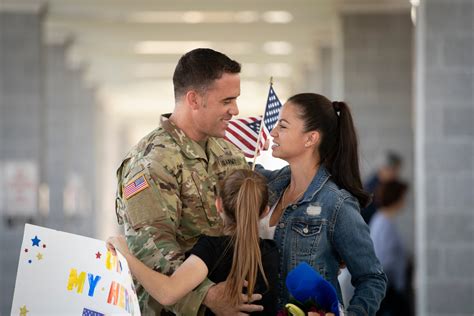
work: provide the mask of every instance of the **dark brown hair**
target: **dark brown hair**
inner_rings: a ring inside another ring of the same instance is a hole
[[[311,93],[302,93],[291,97],[288,101],[297,107],[299,116],[304,122],[305,132],[317,130],[321,135],[321,142],[318,149],[320,158],[320,164],[325,166],[332,176],[335,183],[340,187],[348,191],[356,197],[362,207],[366,207],[371,200],[370,195],[363,190],[360,174],[358,152],[358,144],[357,137],[350,110],[346,103],[342,102],[332,102],[322,95]]]
[[[244,280],[248,280],[247,293],[249,299],[254,292],[258,270],[261,273],[268,287],[268,283],[263,268],[260,247],[258,227],[258,223],[268,204],[268,192],[266,179],[257,173],[249,170],[240,169],[234,171],[224,179],[219,191],[219,195],[223,202],[224,213],[230,221],[233,229],[232,241],[234,248],[232,267],[227,279],[227,284],[224,294],[236,305],[241,303],[241,296]]]
[[[382,208],[384,207],[388,207],[396,203],[402,199],[406,193],[408,189],[408,185],[402,181],[396,180],[391,181],[383,182],[379,184],[379,185],[376,189],[375,199],[378,206]]]
[[[222,77],[224,73],[238,74],[241,70],[240,64],[221,53],[208,48],[199,48],[191,51],[182,56],[178,62],[173,75],[173,81],[175,98],[176,100],[185,94],[188,90],[193,89],[197,90],[202,93],[216,80]]]

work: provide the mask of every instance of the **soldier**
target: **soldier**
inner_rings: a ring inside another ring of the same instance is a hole
[[[240,93],[240,64],[223,54],[210,49],[195,49],[182,56],[177,65],[173,77],[175,104],[174,113],[161,116],[161,126],[143,138],[126,156],[117,172],[118,186],[116,201],[116,211],[119,224],[123,224],[127,241],[133,254],[152,269],[170,275],[183,262],[185,252],[191,249],[201,234],[217,236],[222,234],[222,222],[215,208],[215,186],[230,170],[248,168],[242,152],[222,138],[231,118],[239,113],[236,100]],[[201,304],[210,308],[214,313],[228,315],[240,311],[249,312],[261,310],[262,306],[247,304],[237,307],[221,302],[223,285],[206,280],[196,289],[176,304],[165,308],[179,315],[202,315],[205,309]],[[163,309],[139,284],[137,288],[142,315],[159,315]]]

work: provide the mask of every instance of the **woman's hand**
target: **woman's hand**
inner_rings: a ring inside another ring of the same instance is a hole
[[[116,251],[118,251],[123,255],[125,256],[131,253],[129,249],[126,241],[124,237],[125,236],[112,236],[107,239],[107,249],[115,255],[116,255]]]

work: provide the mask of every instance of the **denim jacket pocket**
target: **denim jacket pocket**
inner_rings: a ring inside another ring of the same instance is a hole
[[[298,261],[312,259],[307,257],[308,255],[314,256],[316,252],[317,247],[321,238],[321,234],[323,225],[323,219],[309,221],[305,218],[301,218],[299,219],[294,219],[291,225],[291,238],[292,248],[290,249],[295,249],[294,253],[301,255],[301,258],[294,258]]]

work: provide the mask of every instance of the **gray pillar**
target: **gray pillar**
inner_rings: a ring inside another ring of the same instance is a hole
[[[299,92],[312,92],[324,95],[325,96],[332,100],[335,98],[335,94],[333,90],[333,82],[335,75],[335,69],[334,65],[335,59],[334,53],[335,49],[328,46],[322,46],[316,51],[313,63],[302,66],[300,70],[303,74],[303,78]]]
[[[82,69],[69,66],[66,60],[67,51],[72,43],[70,41],[48,45],[47,68],[47,83],[46,87],[48,104],[48,154],[47,165],[48,183],[50,191],[50,210],[46,226],[90,237],[95,235],[95,216],[94,212],[95,176],[95,146],[96,142],[95,131],[95,116],[96,110],[95,91],[85,86]]]
[[[334,49],[331,47],[321,47],[320,51],[321,67],[321,94],[327,97],[331,100],[335,100],[335,94],[333,84],[335,74],[334,63],[335,56],[334,55]]]
[[[68,115],[64,118],[68,123],[69,134],[66,146],[66,162],[64,196],[64,204],[63,202],[65,217],[64,230],[69,232],[87,236],[95,236],[95,223],[94,204],[95,186],[95,148],[96,144],[95,127],[95,115],[97,108],[94,96],[94,90],[85,87],[83,78],[84,70],[80,68],[76,68],[68,71],[65,79],[69,81],[71,86],[71,93],[67,105],[70,109]]]
[[[345,99],[352,108],[356,126],[358,130],[361,155],[361,164],[362,172],[365,177],[379,166],[379,158],[389,149],[399,152],[404,158],[402,177],[413,185],[413,141],[412,118],[412,37],[413,29],[409,12],[396,13],[344,14],[343,19],[344,74],[344,91]],[[410,191],[409,199],[404,211],[398,220],[404,240],[409,250],[413,252],[414,244],[414,219],[413,190]]]
[[[422,1],[418,11],[416,37],[416,115],[417,219],[418,291],[418,315],[474,315],[474,309],[474,127],[474,1],[470,0],[448,1],[434,0]]]
[[[11,194],[3,195],[3,207],[0,211],[1,220],[0,225],[0,261],[1,265],[0,282],[0,315],[10,314],[10,308],[12,300],[19,255],[23,232],[23,225],[25,218],[38,219],[37,200],[30,194],[37,191],[37,185],[43,175],[40,167],[44,159],[44,152],[42,146],[44,142],[44,109],[42,79],[43,74],[42,57],[42,26],[43,14],[40,7],[36,5],[18,7],[14,4],[8,4],[2,3],[0,10],[0,76],[1,80],[0,91],[0,169],[3,169],[2,180],[7,176],[6,164],[16,164],[21,161],[27,161],[33,169],[27,170],[23,169],[26,173],[24,178],[19,177],[18,181],[23,181],[30,195],[26,196],[26,200],[32,202],[25,204],[32,206],[21,210],[24,217],[19,218],[20,197],[17,204],[10,202]],[[9,190],[10,183],[2,183],[2,191]],[[35,176],[38,181],[31,181]],[[17,225],[11,225],[18,220]]]
[[[71,122],[73,118],[71,99],[72,95],[72,84],[68,76],[69,71],[66,60],[66,53],[70,43],[64,42],[47,45],[46,66],[46,87],[47,113],[47,136],[48,136],[46,169],[47,181],[49,188],[49,212],[47,220],[47,226],[56,229],[63,229],[65,221],[65,216],[63,206],[63,192],[66,185],[66,172],[69,167],[69,157],[67,149],[72,139],[71,132]]]

